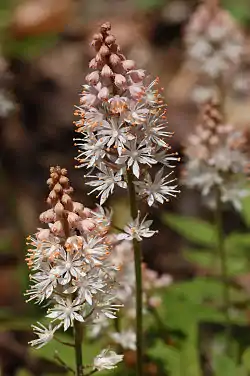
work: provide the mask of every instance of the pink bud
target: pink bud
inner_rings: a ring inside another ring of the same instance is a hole
[[[160,306],[162,302],[162,301],[161,297],[157,296],[153,296],[149,298],[148,302],[151,307],[156,308]]]
[[[76,225],[80,218],[76,213],[71,212],[68,214],[68,218],[67,219],[70,226],[72,227],[76,226]]]
[[[99,63],[103,61],[103,60],[102,56],[98,53],[97,52],[95,59],[97,63]]]
[[[120,74],[115,74],[115,85],[120,88],[124,88],[126,85],[126,80],[124,76]]]
[[[123,68],[127,71],[135,68],[135,62],[132,60],[126,60],[122,62],[122,64]]]
[[[96,85],[99,80],[99,73],[98,71],[94,71],[94,72],[89,73],[85,78],[88,83],[91,84]]]
[[[109,60],[112,65],[115,66],[119,64],[120,60],[119,56],[113,53],[113,54],[110,55]]]
[[[61,221],[56,221],[51,227],[51,231],[52,231],[54,235],[59,236],[63,236],[64,234],[63,227]]]
[[[53,209],[48,209],[48,210],[42,213],[41,213],[39,218],[41,222],[48,223],[54,222],[55,218],[55,214]]]
[[[103,41],[103,37],[101,33],[97,33],[93,35],[93,40],[96,40]]]
[[[114,74],[113,73],[110,67],[109,67],[106,63],[102,69],[101,74],[103,77],[110,77]]]
[[[108,35],[105,39],[105,43],[108,45],[110,45],[114,43],[116,39],[115,38],[113,35]]]
[[[98,64],[97,63],[97,62],[95,58],[93,58],[89,63],[89,68],[93,69],[97,69]]]
[[[78,213],[78,214],[83,211],[84,211],[84,207],[83,204],[82,204],[78,202],[73,202],[73,211],[74,213]]]
[[[92,217],[92,213],[91,209],[87,208],[86,206],[83,211],[83,215],[84,214],[86,218]]]
[[[68,194],[63,194],[61,201],[63,205],[67,205],[67,204],[71,203],[72,199],[71,198]]]
[[[88,232],[92,231],[95,227],[95,223],[90,219],[86,219],[79,222],[78,227],[79,230],[84,232]]]
[[[63,216],[62,215],[64,211],[64,207],[61,202],[57,202],[57,203],[54,208],[55,213],[59,216]]]
[[[133,82],[137,83],[143,80],[145,76],[145,71],[141,69],[137,69],[139,70],[134,70],[130,72],[129,71],[130,76],[133,81]]]
[[[105,45],[102,45],[99,51],[100,55],[104,57],[105,56],[109,54],[110,52],[109,48]]]
[[[60,183],[57,183],[56,185],[55,183],[54,190],[57,194],[58,193],[62,192],[62,187]]]
[[[108,99],[109,95],[109,91],[107,87],[103,87],[99,92],[98,94],[98,98],[103,101],[109,100]]]
[[[46,240],[48,240],[50,235],[50,230],[48,229],[39,229],[39,231],[36,235],[37,239],[41,241]]]
[[[139,86],[135,84],[130,86],[129,87],[129,91],[132,97],[136,99],[137,99],[142,96],[144,92],[144,88],[143,86]]]

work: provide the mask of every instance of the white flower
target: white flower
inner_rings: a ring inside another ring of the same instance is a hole
[[[72,277],[76,278],[80,275],[81,275],[83,265],[84,265],[83,259],[80,253],[79,252],[73,253],[75,252],[65,251],[63,250],[60,254],[60,256],[58,257],[56,265],[52,270],[54,274],[58,276],[58,281],[61,285],[65,285],[70,282],[70,281]]]
[[[119,355],[114,352],[107,349],[103,349],[101,353],[94,358],[94,363],[93,361],[94,367],[94,368],[98,370],[99,371],[107,369],[114,369],[118,363],[122,361],[123,359],[123,355]]]
[[[105,167],[107,166],[102,166],[101,171],[103,171],[97,174],[97,179],[99,180],[95,180],[85,183],[88,185],[95,187],[90,193],[90,194],[96,191],[100,191],[99,192],[97,196],[98,198],[100,195],[100,203],[101,205],[106,201],[109,196],[113,192],[115,185],[117,185],[123,188],[126,188],[127,186],[126,182],[122,180],[122,172],[121,170],[116,173],[114,173],[112,169]],[[92,177],[96,178],[96,176],[89,176]]]
[[[51,324],[50,323],[48,328],[46,328],[42,323],[38,322],[37,325],[32,325],[34,332],[39,338],[31,341],[28,343],[32,346],[34,346],[38,349],[42,347],[52,340],[54,335],[55,331],[59,329],[61,325],[58,325],[53,328]]]
[[[130,330],[127,330],[119,332],[113,333],[110,336],[115,342],[116,343],[122,346],[123,349],[126,349],[136,351],[136,335],[134,331]]]
[[[138,212],[137,218],[129,223],[128,224],[128,225],[124,227],[125,234],[119,234],[118,237],[119,240],[130,240],[135,239],[139,241],[142,241],[144,237],[147,238],[152,237],[157,231],[150,230],[149,228],[153,222],[152,220],[147,220],[146,222],[146,216],[145,216],[140,223],[140,212]]]
[[[81,322],[85,322],[83,316],[78,312],[82,310],[82,305],[80,304],[79,299],[72,301],[69,297],[68,299],[64,299],[57,297],[56,300],[58,304],[56,304],[53,308],[49,309],[49,313],[47,315],[48,318],[51,318],[55,320],[60,320],[64,322],[64,332],[68,329],[70,325],[73,326],[73,321],[76,320]]]
[[[150,166],[157,163],[157,161],[151,155],[151,149],[141,144],[138,145],[136,139],[133,140],[128,142],[127,141],[126,147],[127,148],[123,149],[122,153],[116,161],[117,164],[122,164],[126,163],[129,169],[131,166],[132,168],[133,173],[138,179],[140,174],[140,169],[139,164],[146,164]]]
[[[139,195],[147,198],[148,206],[152,206],[156,200],[162,204],[166,201],[170,201],[169,200],[168,196],[176,197],[175,193],[179,193],[180,191],[176,189],[178,185],[171,185],[171,183],[176,182],[176,178],[168,181],[167,179],[173,174],[170,173],[163,177],[164,170],[162,169],[157,172],[153,182],[151,177],[148,173],[143,181],[135,182],[137,189]]]

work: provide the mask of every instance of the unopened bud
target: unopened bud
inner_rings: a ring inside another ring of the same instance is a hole
[[[64,211],[64,207],[61,202],[57,202],[57,203],[54,208],[55,213],[59,216],[61,217]]]
[[[124,76],[120,74],[116,74],[115,77],[115,85],[120,88],[124,88],[126,85],[126,80]]]
[[[130,70],[134,69],[135,67],[135,62],[132,60],[124,60],[122,63],[123,68],[127,71]]]
[[[109,67],[106,63],[102,69],[101,74],[103,77],[111,77],[113,74],[113,72],[110,67]]]

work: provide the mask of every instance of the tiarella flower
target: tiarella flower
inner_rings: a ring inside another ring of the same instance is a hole
[[[188,57],[195,67],[213,79],[226,75],[228,76],[239,64],[242,57],[244,40],[239,27],[234,21],[229,13],[218,6],[215,6],[207,4],[202,4],[197,9],[193,15],[186,29],[186,41]]]
[[[245,183],[246,179],[245,174],[248,163],[248,159],[245,150],[245,138],[241,131],[235,131],[231,125],[223,124],[223,118],[221,113],[219,104],[214,99],[204,106],[201,124],[197,126],[196,131],[188,138],[185,153],[188,158],[184,174],[184,183],[189,187],[198,189],[207,199],[208,204],[214,205],[215,201],[215,194],[216,190],[220,192],[222,202],[231,202],[238,211],[241,206],[241,199],[248,193],[245,189]]]
[[[128,240],[137,239],[137,240],[142,242],[143,238],[148,238],[153,236],[157,231],[150,230],[149,228],[153,222],[152,220],[146,220],[146,216],[145,216],[140,223],[140,212],[138,212],[138,215],[136,219],[132,221],[126,226],[125,225],[124,232],[126,233],[118,235],[118,239]]]
[[[169,196],[176,197],[175,193],[179,193],[180,191],[176,189],[177,185],[176,184],[172,185],[172,183],[176,182],[176,178],[168,180],[168,179],[172,174],[172,172],[167,175],[163,177],[164,172],[163,168],[156,173],[154,180],[153,181],[149,173],[144,177],[144,181],[135,182],[138,194],[143,197],[147,198],[147,202],[149,206],[153,205],[155,201],[162,204],[166,201],[169,201]]]
[[[38,321],[37,325],[32,325],[34,332],[38,337],[38,338],[29,342],[30,345],[35,347],[38,349],[42,347],[52,340],[55,332],[57,330],[60,328],[60,325],[54,326],[54,329],[51,324],[50,324],[48,328],[47,328],[42,324],[39,322]]]
[[[39,338],[31,342],[32,345],[42,346],[51,340],[55,331],[62,327],[66,330],[76,322],[86,322],[90,324],[95,322],[96,318],[102,315],[106,318],[115,318],[117,312],[121,306],[116,300],[117,292],[117,284],[115,280],[118,268],[109,261],[110,253],[117,242],[116,235],[111,240],[108,234],[111,220],[110,213],[106,212],[99,206],[93,211],[85,207],[81,204],[72,200],[71,195],[73,190],[69,183],[66,170],[59,167],[51,168],[48,183],[50,191],[47,201],[51,208],[40,215],[40,220],[47,224],[47,228],[39,229],[35,235],[28,238],[29,249],[26,260],[31,271],[31,288],[27,291],[28,301],[33,300],[40,304],[45,302],[48,307],[47,316],[56,325],[47,329],[41,324],[41,328],[34,325],[34,330]]]
[[[125,330],[127,331],[124,331],[113,333],[109,336],[114,340],[114,342],[118,344],[124,349],[129,350],[136,351],[136,335],[134,331],[130,330]]]
[[[101,353],[94,358],[94,363],[93,361],[94,369],[101,371],[107,369],[114,369],[118,363],[122,361],[123,359],[123,355],[119,355],[114,352],[107,349],[103,349]]]
[[[126,182],[122,180],[122,172],[121,170],[116,173],[111,169],[107,168],[106,166],[102,166],[101,169],[102,172],[97,174],[97,176],[98,180],[95,180],[85,183],[89,185],[96,187],[89,193],[92,193],[96,191],[99,191],[97,198],[98,197],[100,196],[100,204],[102,205],[107,199],[109,195],[114,192],[113,191],[116,184],[120,187],[124,188],[127,186]],[[95,176],[92,177],[96,178]]]
[[[79,163],[78,167],[86,167],[92,171],[85,176],[91,179],[88,183],[93,189],[91,193],[96,192],[102,205],[114,191],[116,185],[127,190],[127,179],[128,169],[132,171],[134,184],[143,184],[148,181],[149,171],[153,165],[159,164],[166,167],[166,175],[168,175],[167,169],[174,167],[178,159],[175,153],[171,153],[171,148],[168,142],[172,135],[167,128],[166,109],[159,85],[159,78],[150,81],[143,69],[136,69],[135,64],[132,60],[127,60],[121,52],[115,38],[110,32],[110,23],[105,23],[100,28],[100,32],[94,36],[92,44],[96,51],[96,55],[91,61],[89,65],[91,72],[85,77],[88,84],[83,86],[83,91],[79,107],[78,105],[74,114],[81,118],[75,122],[77,133],[83,136],[76,139],[76,145],[79,149],[79,153],[76,159]],[[153,190],[158,189],[155,194],[143,195],[138,191],[140,198],[145,198],[150,205],[154,202],[162,203],[177,191],[175,186],[166,188],[166,178],[162,174],[162,179],[154,183]]]
[[[73,325],[73,321],[76,320],[82,322],[84,321],[84,317],[78,312],[82,310],[82,308],[81,303],[79,299],[77,299],[73,301],[69,298],[65,299],[56,297],[57,304],[52,308],[48,311],[47,317],[55,320],[59,320],[63,321],[64,325],[64,330],[65,332],[68,328],[68,327]]]

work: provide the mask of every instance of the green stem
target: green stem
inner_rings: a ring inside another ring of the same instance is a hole
[[[217,239],[217,245],[219,254],[221,269],[221,280],[223,288],[223,304],[225,316],[226,331],[225,334],[226,341],[226,345],[227,353],[229,350],[231,335],[231,324],[230,315],[229,311],[231,306],[230,298],[230,294],[228,280],[227,258],[224,239],[223,227],[222,208],[221,194],[219,188],[217,188],[216,193],[216,213],[215,211],[216,216],[215,221],[216,219]]]
[[[84,376],[83,370],[82,355],[82,330],[81,323],[80,323],[76,321],[74,323],[74,330],[75,346],[75,350],[76,368],[76,376]]]
[[[137,355],[136,376],[143,376],[143,323],[142,310],[143,306],[142,301],[142,271],[141,267],[142,261],[142,255],[141,244],[135,239],[133,239],[134,257],[135,266],[136,286],[136,333],[137,351]],[[127,175],[128,185],[129,199],[131,218],[136,219],[138,212],[135,188],[133,182],[133,174],[128,170]]]

